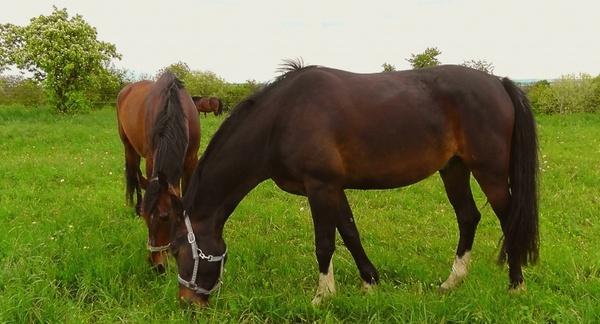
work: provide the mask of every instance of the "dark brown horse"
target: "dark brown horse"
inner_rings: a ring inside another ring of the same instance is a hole
[[[181,83],[173,74],[166,72],[156,82],[148,81],[140,81],[124,87],[118,95],[117,104],[118,129],[125,151],[126,196],[129,203],[133,204],[133,196],[136,195],[136,212],[144,218],[149,230],[148,245],[151,263],[160,271],[164,271],[165,255],[170,243],[170,228],[171,224],[169,215],[172,211],[170,195],[180,196],[180,180],[182,180],[182,188],[185,190],[197,161],[197,155],[200,138],[200,131],[197,113],[190,96]],[[145,158],[147,180],[142,174],[140,168],[140,158]],[[146,190],[142,205],[141,192],[142,188]]]
[[[215,97],[192,96],[192,99],[195,105],[198,112],[199,113],[203,112],[206,117],[206,113],[213,112],[216,116],[222,114],[223,106],[222,102],[219,98]]]
[[[189,188],[181,204],[175,204],[179,216],[174,219],[172,250],[177,260],[180,286],[180,297],[201,304],[208,302],[208,294],[218,286],[227,249],[222,236],[224,224],[243,197],[262,180],[271,179],[284,191],[308,197],[314,224],[316,252],[320,275],[315,303],[335,292],[332,267],[336,228],[354,259],[365,287],[369,288],[379,280],[378,272],[365,253],[344,189],[383,189],[411,185],[439,171],[450,202],[455,210],[460,236],[451,273],[441,288],[450,289],[458,285],[467,274],[475,232],[480,216],[472,196],[469,179],[472,173],[500,221],[504,238],[499,261],[508,261],[510,289],[521,289],[523,283],[522,266],[538,258],[537,139],[534,120],[527,98],[513,82],[465,67],[445,66],[417,70],[370,74],[359,74],[323,67],[300,67],[292,64],[290,70],[276,81],[238,105],[213,137],[195,171]]]

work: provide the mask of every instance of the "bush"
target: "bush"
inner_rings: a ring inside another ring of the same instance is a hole
[[[234,107],[240,102],[258,90],[261,86],[260,84],[254,81],[248,81],[241,84],[226,84],[224,89],[223,94],[220,98],[224,104],[225,110],[228,111]]]
[[[185,87],[192,96],[215,96],[220,98],[223,103],[223,107],[225,111],[228,111],[245,98],[252,93],[259,87],[258,83],[251,81],[239,84],[228,83],[214,73],[209,71],[197,71],[193,70],[183,75],[182,81],[184,81]]]
[[[593,78],[589,74],[572,75],[565,75],[551,83],[545,80],[536,83],[526,89],[535,112],[547,114],[554,114],[552,113],[564,114],[580,112],[600,112],[600,76]]]

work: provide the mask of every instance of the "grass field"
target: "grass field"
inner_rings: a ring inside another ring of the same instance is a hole
[[[498,222],[475,184],[474,191],[483,216],[475,241],[471,271],[464,284],[452,293],[440,294],[436,288],[448,276],[458,236],[455,217],[437,175],[409,188],[384,191],[350,191],[349,196],[367,253],[381,273],[381,283],[373,294],[361,293],[358,272],[351,257],[339,239],[334,257],[338,294],[318,307],[310,305],[318,279],[314,250],[312,224],[306,199],[284,193],[271,182],[264,182],[243,200],[224,229],[229,252],[223,288],[212,299],[211,307],[199,311],[180,305],[176,298],[177,285],[175,264],[171,263],[166,275],[157,275],[146,263],[146,227],[124,203],[122,148],[117,135],[114,109],[109,108],[86,115],[69,117],[52,115],[47,109],[0,106],[0,322],[187,322],[191,320],[221,322],[280,322],[284,321],[353,322],[600,322],[600,115],[538,116],[541,148],[541,263],[525,269],[528,292],[516,295],[507,293],[507,270],[495,264],[500,233]],[[216,117],[202,117],[203,149],[222,120]]]

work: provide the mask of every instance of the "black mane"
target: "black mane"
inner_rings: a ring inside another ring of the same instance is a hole
[[[183,164],[188,144],[188,137],[186,132],[187,120],[183,108],[179,99],[179,92],[183,87],[183,83],[172,73],[168,71],[160,76],[153,88],[153,94],[149,98],[157,98],[154,102],[158,102],[160,111],[157,115],[153,126],[150,139],[153,152],[153,178],[157,176],[163,177],[169,184],[177,185],[183,172]],[[160,187],[157,181],[153,181],[148,184],[144,201],[144,207],[151,207],[157,198]]]

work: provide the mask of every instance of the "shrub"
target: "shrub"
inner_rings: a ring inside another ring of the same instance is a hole
[[[581,74],[577,75],[571,74],[562,76],[562,77],[552,82],[542,81],[536,83],[527,89],[528,95],[535,111],[539,113],[551,114],[555,113],[562,114],[581,112],[596,112],[600,111],[600,76],[593,78],[588,74]]]

